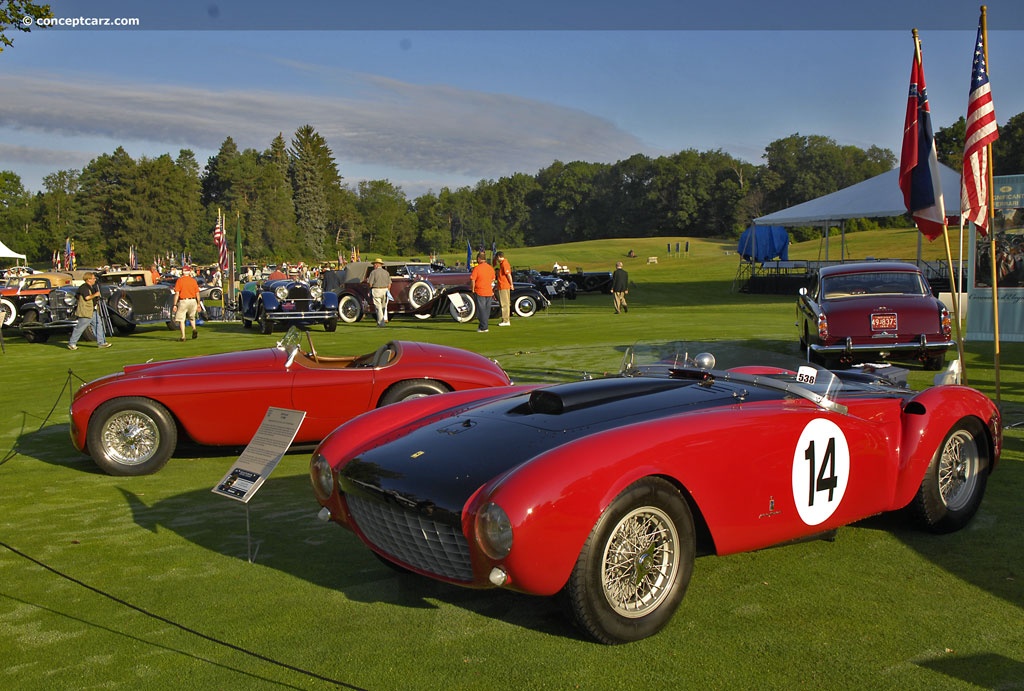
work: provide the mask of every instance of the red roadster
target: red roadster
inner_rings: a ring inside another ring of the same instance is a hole
[[[374,553],[402,568],[446,582],[474,588],[501,587],[535,595],[563,594],[577,623],[589,635],[605,644],[632,641],[654,634],[667,624],[687,589],[696,553],[729,554],[822,535],[868,516],[909,507],[925,528],[939,533],[960,529],[976,513],[1001,449],[1000,414],[982,393],[963,386],[935,386],[919,393],[870,371],[833,372],[804,364],[791,370],[764,366],[715,369],[714,358],[703,353],[695,358],[662,359],[656,367],[631,364],[617,377],[548,386],[477,390],[405,403],[384,411],[373,411],[341,426],[320,444],[311,461],[311,478],[322,516],[352,530]]]
[[[302,410],[307,413],[293,443],[306,444],[318,442],[344,421],[373,408],[404,400],[453,391],[510,385],[510,379],[497,363],[480,355],[455,348],[412,342],[390,341],[367,355],[331,358],[317,353],[307,331],[309,351],[300,349],[301,332],[292,327],[276,347],[125,366],[124,371],[85,384],[76,392],[71,407],[71,440],[78,450],[87,451],[104,471],[114,475],[143,475],[162,469],[175,450],[179,436],[206,446],[244,446],[250,441],[270,406]]]

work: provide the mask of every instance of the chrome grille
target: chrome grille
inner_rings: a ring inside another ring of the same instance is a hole
[[[360,530],[377,548],[418,569],[447,578],[467,582],[472,581],[472,571],[468,547],[464,534],[449,525],[433,521],[416,513],[404,510],[400,507],[350,494],[345,494],[348,507]]]

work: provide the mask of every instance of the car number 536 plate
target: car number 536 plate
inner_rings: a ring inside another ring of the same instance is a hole
[[[871,331],[893,331],[897,329],[897,313],[877,313],[871,315]]]

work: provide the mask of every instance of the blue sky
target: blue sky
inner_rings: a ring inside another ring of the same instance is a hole
[[[7,33],[15,44],[0,54],[0,170],[14,170],[29,190],[41,190],[43,174],[83,165],[121,144],[135,158],[192,149],[202,167],[229,135],[243,148],[265,149],[280,131],[288,141],[298,126],[310,123],[328,140],[346,183],[385,177],[413,196],[521,172],[533,174],[556,159],[612,162],[639,152],[657,156],[685,149],[720,149],[757,164],[769,142],[795,133],[825,135],[843,144],[887,147],[898,156],[913,48],[911,28],[920,29],[930,103],[936,130],[965,114],[979,3],[965,0],[831,0],[611,1],[523,0],[515,4],[462,0],[444,2],[317,0],[289,4],[233,0],[184,0],[153,7],[131,0],[56,0],[50,3],[56,17],[139,17],[138,29],[52,29]],[[988,1],[992,88],[999,124],[1024,110],[1024,4],[1018,0]]]

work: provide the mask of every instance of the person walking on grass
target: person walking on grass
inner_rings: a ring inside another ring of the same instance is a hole
[[[612,288],[613,302],[615,313],[628,312],[628,305],[626,299],[628,292],[628,273],[623,267],[623,262],[617,261],[615,270],[612,274]]]
[[[180,342],[185,342],[185,324],[187,320],[191,320],[192,326],[192,339],[198,338],[197,320],[198,316],[200,291],[198,284],[193,275],[190,267],[185,266],[181,277],[176,280],[173,290],[174,294],[174,306],[175,312],[174,319],[178,322],[180,330]]]
[[[488,321],[494,294],[495,270],[487,263],[485,252],[479,251],[476,258],[477,264],[472,270],[470,280],[476,303],[478,322],[478,332],[483,333],[488,332]]]
[[[108,348],[112,344],[106,341],[100,304],[102,297],[97,282],[96,274],[92,272],[85,272],[84,277],[84,282],[77,290],[77,298],[76,313],[77,321],[69,340],[68,349],[73,351],[78,349],[77,343],[87,328],[92,324],[98,348]]]
[[[385,327],[388,321],[387,309],[388,301],[388,296],[392,282],[390,274],[383,266],[383,259],[375,258],[373,262],[373,268],[367,276],[367,280],[371,290],[371,294],[376,313],[376,319],[378,327]]]

